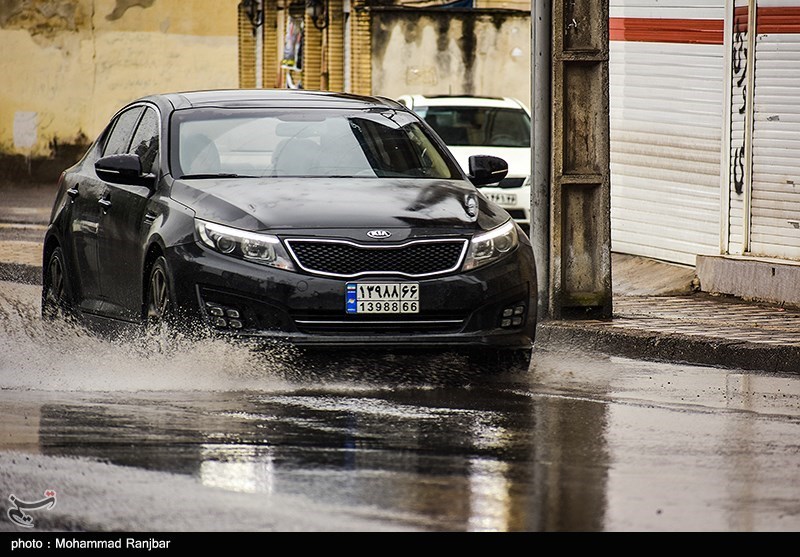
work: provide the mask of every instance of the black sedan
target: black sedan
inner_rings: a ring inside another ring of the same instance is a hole
[[[149,96],[130,103],[119,111],[77,164],[63,172],[43,248],[42,313],[49,318],[65,314],[92,321],[197,326],[224,334],[282,342],[304,347],[459,350],[494,363],[528,365],[536,324],[536,275],[530,240],[504,210],[484,197],[478,187],[498,182],[508,171],[504,160],[488,156],[473,156],[466,176],[437,135],[411,111],[388,99],[296,90],[233,90],[188,92]]]

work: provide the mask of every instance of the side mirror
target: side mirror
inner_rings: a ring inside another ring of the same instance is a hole
[[[499,182],[508,174],[508,163],[503,159],[498,157],[485,155],[474,155],[469,157],[469,172],[468,176],[472,183],[478,187]]]
[[[117,154],[105,156],[95,162],[95,170],[99,178],[108,182],[129,185],[137,185],[151,187],[155,185],[155,178],[153,174],[142,174],[141,162],[138,156],[133,154]]]

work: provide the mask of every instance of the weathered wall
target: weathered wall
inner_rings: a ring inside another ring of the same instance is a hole
[[[530,106],[530,14],[525,12],[502,10],[483,11],[467,10],[415,11],[388,8],[373,9],[371,25],[372,55],[372,93],[394,98],[403,94],[469,94],[483,96],[514,96]]]
[[[472,7],[476,8],[505,9],[513,9],[518,10],[531,11],[531,0],[473,0]],[[394,0],[392,3],[399,6],[405,6],[413,8],[422,8],[433,7],[451,4],[454,0]]]
[[[530,12],[531,10],[531,0],[474,0],[474,6],[477,8],[488,8],[497,9],[495,8],[522,10]]]
[[[188,2],[173,0],[4,0],[0,4],[0,72],[4,79],[0,92],[0,154],[50,155],[55,145],[81,143],[94,138],[113,113],[129,100],[154,92],[238,86],[237,49],[237,0],[195,0]]]

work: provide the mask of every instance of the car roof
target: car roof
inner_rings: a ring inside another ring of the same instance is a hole
[[[512,97],[484,97],[465,95],[441,95],[429,96],[415,94],[411,95],[403,95],[397,99],[410,108],[441,106],[458,106],[519,109],[526,109],[525,105],[520,101]]]
[[[288,89],[221,89],[219,90],[201,90],[159,94],[141,98],[133,102],[168,100],[175,109],[203,107],[213,107],[228,108],[247,107],[254,108],[258,107],[339,108],[365,109],[382,107],[402,110],[404,106],[391,99],[375,96],[361,96],[342,93]]]

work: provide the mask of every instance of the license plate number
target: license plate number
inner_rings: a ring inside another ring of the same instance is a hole
[[[346,313],[351,314],[392,314],[419,313],[419,283],[403,282],[401,283],[346,283]]]
[[[487,197],[494,202],[502,206],[512,206],[517,204],[517,198],[516,194],[500,193],[486,193]]]

